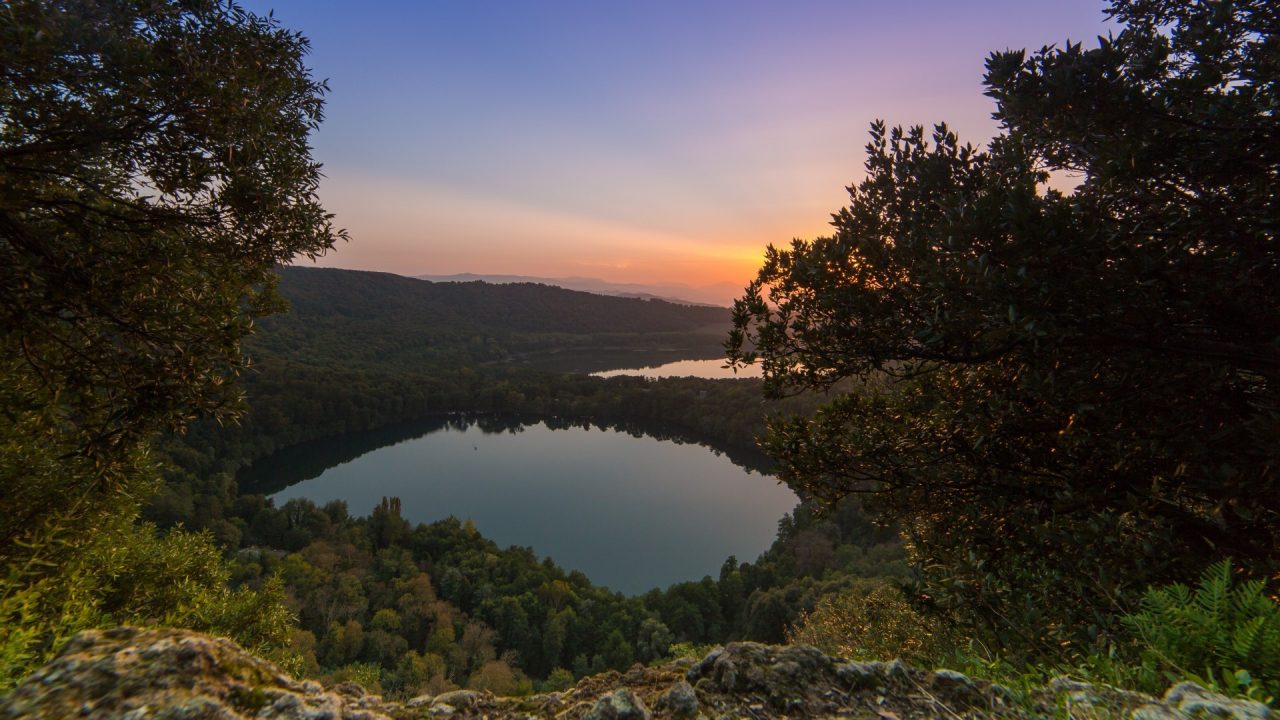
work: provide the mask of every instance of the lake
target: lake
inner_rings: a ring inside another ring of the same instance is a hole
[[[679,360],[658,365],[632,368],[620,368],[590,373],[595,376],[608,378],[622,375],[639,376],[654,379],[669,377],[696,377],[710,379],[758,378],[762,376],[762,367],[759,363],[734,370],[724,367],[726,361],[722,358],[709,359]]]
[[[404,516],[412,522],[429,522],[451,516],[474,521],[479,532],[503,546],[527,546],[565,568],[582,570],[593,582],[629,594],[716,574],[728,555],[752,561],[775,539],[778,520],[796,504],[796,496],[770,476],[743,469],[704,446],[610,428],[545,422],[523,423],[493,418],[478,421],[456,418],[344,441],[324,441],[278,453],[240,475],[244,492],[271,492],[277,507],[292,498],[307,498],[319,504],[343,499],[353,514],[368,514],[384,495],[401,497]],[[376,449],[361,453],[361,442]],[[292,462],[309,454],[309,462]]]

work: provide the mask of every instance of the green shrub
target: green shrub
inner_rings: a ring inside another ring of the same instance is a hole
[[[571,671],[561,667],[554,668],[546,679],[538,685],[538,691],[543,693],[558,692],[566,690],[574,686],[575,680]]]
[[[787,632],[787,642],[813,645],[830,654],[865,660],[871,659],[886,660],[895,658],[931,662],[947,651],[951,644],[948,633],[935,622],[919,613],[912,607],[900,588],[885,581],[863,581],[848,590],[822,598],[812,612],[802,613],[799,622]]]
[[[270,579],[259,589],[229,587],[230,569],[208,534],[173,530],[162,534],[150,525],[136,524],[126,517],[96,528],[92,543],[58,565],[50,575],[33,581],[12,564],[0,578],[0,693],[10,688],[57,653],[69,638],[81,630],[127,625],[179,627],[224,636],[294,672],[302,670],[302,659],[290,649],[290,633],[294,625],[293,613],[286,606],[283,585],[275,578]]]
[[[703,658],[718,646],[714,644],[708,644],[688,642],[678,642],[670,645],[665,658],[655,661],[655,663],[670,662],[684,658],[692,657],[699,660]]]
[[[359,685],[369,692],[376,694],[383,694],[383,688],[381,684],[382,676],[382,669],[377,663],[363,662],[349,663],[330,675],[330,680],[335,683],[353,682]]]
[[[1209,566],[1194,590],[1180,584],[1150,589],[1143,598],[1140,611],[1124,617],[1123,622],[1135,635],[1140,644],[1144,684],[1160,685],[1183,679],[1192,679],[1217,689],[1258,698],[1280,697],[1280,605],[1265,594],[1265,583],[1259,579],[1234,583],[1230,559]]]

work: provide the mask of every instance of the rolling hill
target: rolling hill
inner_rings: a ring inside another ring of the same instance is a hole
[[[731,322],[728,308],[677,304],[661,300],[615,297],[531,283],[433,282],[386,273],[332,269],[285,267],[279,270],[279,289],[290,305],[289,312],[262,320],[261,329],[245,347],[254,359],[287,358],[298,363],[388,366],[407,364],[478,364],[568,350],[582,351],[661,350],[702,354],[717,352]]]

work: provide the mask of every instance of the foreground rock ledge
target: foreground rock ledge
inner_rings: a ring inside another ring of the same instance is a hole
[[[298,681],[227,640],[184,631],[120,628],[81,633],[53,660],[0,700],[0,718],[119,718],[131,720],[233,720],[244,718],[284,720],[390,720],[462,718],[551,718],[571,720],[644,720],[650,718],[795,718],[838,717],[901,720],[916,718],[1024,718],[1044,716],[1149,720],[1184,718],[1268,718],[1269,709],[1257,703],[1230,700],[1187,682],[1172,689],[1162,699],[1059,679],[1024,699],[998,686],[948,671],[924,672],[899,663],[850,663],[809,647],[732,643],[698,661],[688,659],[658,667],[636,666],[624,673],[611,672],[587,678],[568,691],[518,698],[461,690],[399,703],[383,700],[350,683],[327,689],[312,681]]]

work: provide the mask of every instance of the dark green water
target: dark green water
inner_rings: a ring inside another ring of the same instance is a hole
[[[473,520],[481,533],[502,545],[528,546],[566,568],[582,570],[592,581],[629,594],[715,574],[728,555],[751,560],[768,547],[776,533],[778,519],[796,504],[796,496],[770,476],[743,469],[703,446],[610,429],[576,426],[554,429],[542,422],[527,425],[491,418],[484,421],[436,420],[361,439],[315,443],[276,456],[240,475],[243,491],[269,491],[278,506],[291,498],[304,497],[319,503],[344,499],[353,513],[366,514],[385,496],[400,496],[405,517],[419,523],[452,516]],[[361,447],[378,448],[360,455]]]

